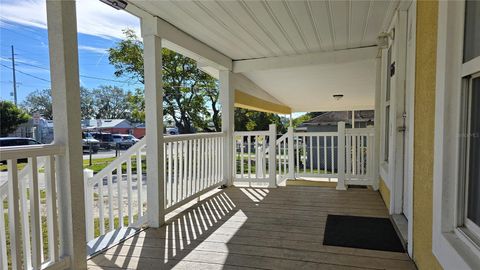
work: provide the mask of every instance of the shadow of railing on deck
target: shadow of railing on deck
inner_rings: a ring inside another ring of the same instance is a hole
[[[165,225],[158,229],[148,229],[91,259],[91,261],[99,267],[151,269],[168,269],[174,267],[221,227],[226,222],[230,220],[239,223],[238,229],[248,218],[224,190],[223,190],[186,209],[168,220]],[[250,203],[260,202],[268,194],[268,190],[262,189],[242,188],[242,196]],[[227,243],[229,238],[235,236],[230,232],[221,233],[222,243]],[[187,261],[195,261],[195,258],[191,258]]]

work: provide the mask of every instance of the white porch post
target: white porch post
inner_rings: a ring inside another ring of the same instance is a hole
[[[223,164],[223,179],[228,187],[229,186],[233,185],[233,163],[234,161],[233,150],[234,114],[234,89],[233,85],[232,80],[233,73],[227,70],[221,70],[219,76],[220,74],[220,100],[222,108],[222,131],[226,134],[224,147],[223,151],[224,151],[223,155],[224,159]]]
[[[338,122],[338,150],[337,148],[338,154],[338,164],[337,168],[338,172],[338,180],[336,188],[338,190],[346,190],[345,179],[345,122]],[[332,146],[333,148],[333,143]]]
[[[294,130],[292,126],[290,126],[287,131],[288,141],[288,178],[294,180],[295,178],[295,162],[294,157],[295,159],[294,138]]]
[[[47,8],[48,34],[49,44],[52,96],[54,128],[54,144],[65,146],[65,154],[56,158],[56,169],[58,180],[58,205],[60,228],[60,243],[59,258],[70,258],[70,269],[86,269],[86,250],[85,209],[84,194],[80,192],[84,190],[82,162],[83,162],[81,139],[80,87],[79,82],[78,51],[77,38],[76,9],[75,1],[71,0],[67,1],[47,0],[46,4]]]
[[[374,190],[378,190],[379,186],[379,181],[380,176],[379,174],[381,150],[380,151],[381,137],[381,118],[380,114],[384,111],[381,108],[381,92],[382,70],[382,59],[381,54],[382,56],[381,50],[379,50],[379,54],[377,55],[376,62],[376,73],[375,96],[375,101],[374,124],[374,130],[375,130],[373,158],[373,171],[372,175],[373,179],[373,184],[372,186]]]
[[[165,221],[165,188],[163,167],[164,161],[163,114],[163,93],[162,70],[162,41],[158,34],[158,23],[156,18],[153,17],[149,18],[142,18],[142,34],[144,46],[144,65],[146,126],[147,176],[147,201],[148,209],[147,213],[149,226],[157,228],[163,225]]]
[[[269,127],[269,134],[270,132],[269,139],[269,164],[268,162],[269,168],[269,187],[272,188],[277,186],[276,167],[276,163],[277,159],[276,157],[277,153],[276,148],[276,125],[274,124],[270,124]]]

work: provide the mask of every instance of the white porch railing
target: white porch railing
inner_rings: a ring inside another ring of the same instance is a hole
[[[55,169],[55,160],[57,156],[64,154],[64,147],[56,145],[39,145],[37,146],[30,146],[6,147],[1,150],[1,160],[6,160],[8,169],[6,173],[7,180],[0,185],[0,200],[2,204],[2,212],[0,216],[0,269],[39,269],[56,264],[63,265],[68,258],[59,258],[59,235],[60,225],[57,210],[57,187]],[[20,170],[20,164],[16,161],[24,159],[28,161],[24,168]],[[8,238],[9,248],[6,246]]]
[[[93,171],[86,169],[84,173],[86,232],[86,240],[89,241],[97,237],[115,229],[126,226],[130,226],[137,227],[142,225],[146,222],[145,215],[145,209],[146,199],[144,195],[143,187],[144,169],[143,171],[145,153],[146,139],[143,138],[120,156],[109,164],[97,174],[93,175]],[[135,172],[132,170],[135,166]]]
[[[85,182],[86,220],[87,242],[94,238],[125,226],[139,227],[147,223],[146,214],[148,208],[146,194],[146,177],[144,165],[148,166],[145,161],[146,138],[143,138],[94,176],[91,170],[84,170]],[[164,140],[164,167],[165,191],[164,195],[165,203],[165,212],[168,213],[206,192],[223,184],[223,157],[224,133],[207,133],[204,134],[166,136]]]
[[[352,185],[358,184],[365,185],[374,185],[374,168],[373,164],[375,159],[374,142],[375,131],[373,127],[369,127],[367,128],[345,129],[345,136],[346,140],[345,145],[346,152],[345,157],[346,161],[345,174],[345,183]]]
[[[305,178],[324,178],[338,183],[337,188],[344,189],[344,185],[374,185],[373,165],[374,159],[374,128],[344,129],[344,123],[339,125],[339,130],[335,132],[294,132],[290,127],[288,132],[276,140],[275,147],[276,154],[272,159],[276,160],[275,168],[276,184],[280,183],[287,179]],[[234,169],[236,173],[235,182],[257,182],[270,178],[266,168],[270,158],[270,147],[267,143],[267,137],[273,137],[270,131],[257,131],[253,132],[235,132],[235,138],[236,144]]]
[[[234,180],[234,184],[239,185],[243,184],[261,186],[276,186],[276,149],[276,130],[275,125],[270,125],[269,131],[235,132],[234,133],[234,159],[233,164]]]
[[[166,209],[166,213],[170,212],[196,197],[225,183],[223,177],[223,152],[225,133],[204,133],[206,134],[184,135],[169,136],[165,137],[165,145],[164,152],[166,156],[164,166],[166,189],[165,203]]]

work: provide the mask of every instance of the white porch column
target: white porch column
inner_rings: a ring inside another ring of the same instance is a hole
[[[54,144],[65,145],[65,155],[56,158],[56,169],[58,180],[58,205],[60,228],[60,241],[59,258],[70,258],[70,269],[86,269],[86,248],[85,211],[84,194],[78,191],[84,191],[83,172],[83,161],[81,139],[80,87],[79,82],[78,51],[77,38],[76,9],[75,1],[71,0],[47,0],[47,14],[52,94],[54,129]]]
[[[233,73],[227,70],[221,70],[219,76],[220,74],[220,101],[222,109],[222,132],[226,133],[225,143],[223,151],[224,157],[223,179],[228,187],[229,186],[233,185],[233,164],[234,160],[233,153],[234,113],[234,90],[232,80]]]
[[[338,122],[338,144],[337,148],[338,154],[338,159],[337,164],[338,164],[337,168],[338,172],[338,180],[336,188],[338,190],[346,190],[345,179],[345,122]],[[332,142],[332,147],[334,147],[333,144]]]
[[[157,19],[153,17],[142,19],[142,34],[144,46],[144,63],[145,107],[147,158],[147,206],[148,208],[147,213],[149,226],[157,228],[163,225],[165,221],[165,204],[164,161],[163,109],[163,92],[162,69],[162,41],[158,34]]]
[[[380,49],[377,56],[376,61],[376,73],[375,96],[375,105],[374,122],[375,136],[374,140],[375,146],[374,144],[373,159],[373,175],[372,173],[373,180],[373,184],[372,186],[374,190],[378,190],[379,186],[380,177],[379,168],[381,153],[380,147],[381,141],[381,115],[380,115],[383,111],[381,107],[381,92],[382,70],[382,54]]]

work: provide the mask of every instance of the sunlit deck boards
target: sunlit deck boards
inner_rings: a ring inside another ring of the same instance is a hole
[[[166,226],[159,229],[148,229],[120,244],[95,257],[88,262],[90,269],[235,269],[239,268],[282,269],[414,269],[414,265],[405,253],[398,253],[327,246],[322,245],[323,235],[327,214],[339,214],[380,217],[387,217],[388,213],[378,193],[370,190],[352,189],[346,191],[317,187],[289,187],[273,189],[233,188],[225,189],[170,219]]]

